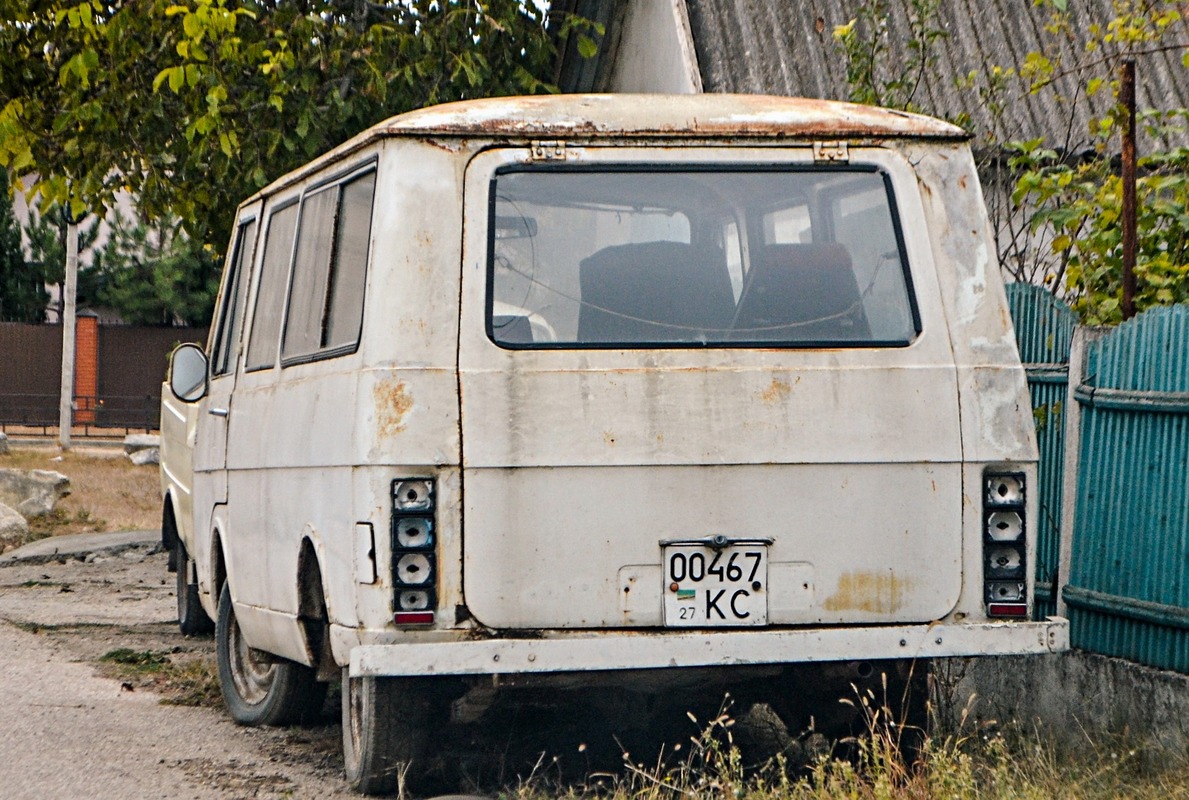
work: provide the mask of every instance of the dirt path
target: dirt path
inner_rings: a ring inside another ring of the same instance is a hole
[[[0,711],[0,794],[7,798],[81,797],[92,799],[136,797],[189,798],[321,798],[354,797],[345,788],[338,765],[338,727],[332,724],[287,730],[243,729],[231,723],[221,709],[160,704],[162,696],[134,677],[119,679],[97,676],[96,659],[118,648],[168,654],[171,660],[195,664],[209,663],[213,641],[181,637],[173,623],[174,599],[164,556],[135,551],[95,562],[12,566],[0,570]]]
[[[142,547],[121,553],[0,566],[0,766],[0,798],[85,797],[89,800],[134,797],[191,798],[350,798],[342,772],[337,686],[332,689],[319,724],[288,728],[245,729],[232,724],[223,709],[214,668],[214,643],[212,637],[184,637],[177,631],[173,575],[167,572],[165,555]],[[617,721],[593,712],[581,698],[572,703],[531,693],[471,724],[442,726],[431,731],[430,764],[438,794],[475,793],[493,796],[513,790],[530,774],[537,785],[582,785],[594,773],[619,770],[623,748]],[[626,704],[616,719],[633,719],[637,712]],[[656,753],[662,742],[650,741],[639,751]],[[678,722],[690,727],[683,712]]]

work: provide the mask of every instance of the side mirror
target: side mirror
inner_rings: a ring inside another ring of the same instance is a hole
[[[172,392],[179,400],[189,403],[195,402],[206,395],[208,363],[204,351],[197,344],[185,343],[177,347],[171,355],[169,385]]]

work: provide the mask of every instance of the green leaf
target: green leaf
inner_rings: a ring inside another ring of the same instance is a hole
[[[159,71],[153,81],[152,86],[154,92],[158,91],[162,83],[170,78],[169,73],[175,68],[170,68]]]
[[[594,57],[598,52],[598,47],[596,43],[590,36],[583,34],[578,37],[577,47],[579,54],[582,58],[589,59]]]

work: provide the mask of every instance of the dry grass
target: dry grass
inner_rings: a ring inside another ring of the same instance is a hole
[[[588,784],[576,786],[550,780],[548,766],[539,764],[540,771],[500,793],[501,800],[793,800],[1117,800],[1189,800],[1189,755],[1124,738],[1108,742],[1087,742],[1087,747],[1076,753],[1061,753],[1039,733],[1016,730],[991,734],[974,732],[929,739],[915,762],[906,761],[897,745],[905,731],[875,711],[867,717],[869,735],[859,741],[853,758],[821,756],[806,770],[792,770],[780,757],[759,768],[747,768],[732,738],[733,721],[724,715],[712,721],[684,747],[651,764],[636,762],[625,752],[623,772],[591,776]]]
[[[71,494],[60,502],[53,515],[29,521],[33,538],[74,533],[155,529],[160,525],[160,492],[157,466],[136,467],[124,455],[121,448],[82,447],[62,453],[51,447],[13,447],[7,455],[0,455],[0,468],[52,470],[67,475],[71,481]]]
[[[100,674],[121,681],[126,689],[146,688],[163,696],[159,703],[166,705],[216,707],[222,700],[215,666],[209,654],[194,654],[175,648],[171,651],[159,651],[155,650],[137,651],[127,648],[120,648],[106,653],[99,658]]]

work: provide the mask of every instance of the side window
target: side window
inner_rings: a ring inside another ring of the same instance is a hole
[[[218,376],[234,371],[243,321],[247,282],[256,233],[256,221],[240,224],[229,264],[231,272],[226,283],[226,294],[222,300],[217,336],[212,357],[212,374]]]
[[[281,325],[287,276],[292,254],[294,230],[296,226],[298,206],[295,201],[272,212],[269,218],[265,235],[261,277],[256,297],[252,328],[249,340],[245,369],[249,371],[273,367]]]
[[[297,243],[282,346],[282,360],[292,363],[354,351],[360,336],[375,179],[374,170],[341,183],[321,188],[303,197],[297,235]]]
[[[352,345],[358,341],[361,326],[375,177],[373,173],[365,177],[344,185],[340,197],[338,226],[327,307],[327,316],[323,334],[322,346],[330,348]]]

